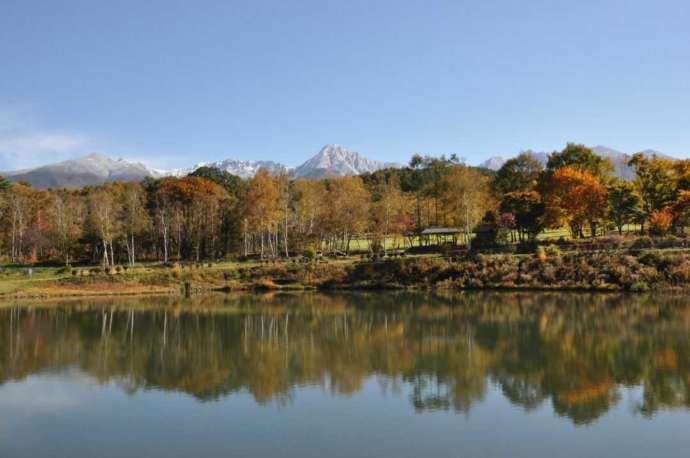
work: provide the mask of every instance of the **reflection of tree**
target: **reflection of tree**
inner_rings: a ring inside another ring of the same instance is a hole
[[[487,383],[486,377],[491,367],[492,354],[476,345],[470,334],[456,336],[440,336],[440,338],[426,338],[421,342],[412,373],[406,375],[405,380],[413,385],[413,403],[416,409],[423,410],[453,409],[459,412],[467,412],[476,400],[483,398]]]
[[[641,296],[530,294],[464,294],[442,297],[431,294],[372,294],[228,296],[177,303],[163,299],[37,307],[9,307],[0,310],[0,383],[40,372],[75,365],[102,381],[115,381],[128,392],[151,388],[181,391],[209,401],[239,391],[250,392],[259,403],[290,400],[295,386],[319,385],[333,393],[347,395],[360,390],[366,377],[377,376],[385,389],[409,386],[412,406],[419,411],[443,409],[466,412],[485,395],[489,384],[497,384],[508,401],[530,410],[549,400],[555,412],[577,423],[588,423],[598,418],[619,401],[619,386],[641,386],[644,392],[637,409],[646,416],[665,408],[690,408],[690,314],[681,297],[649,299]]]
[[[504,396],[514,404],[522,406],[527,410],[532,410],[539,406],[546,398],[547,396],[542,390],[540,385],[534,380],[522,377],[514,377],[510,375],[497,376],[497,380],[501,386]]]

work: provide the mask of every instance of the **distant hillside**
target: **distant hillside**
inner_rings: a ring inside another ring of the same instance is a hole
[[[601,157],[610,160],[614,167],[613,175],[623,179],[630,180],[635,177],[634,169],[627,164],[633,155],[624,153],[602,145],[598,145],[592,148],[593,152]],[[494,156],[481,163],[479,166],[493,170],[497,170],[510,158],[506,158],[499,156]],[[548,153],[528,150],[528,152],[537,158],[542,164],[546,165],[548,158]],[[651,149],[640,151],[648,157],[654,156],[672,159],[673,158],[661,152]]]
[[[76,189],[90,185],[97,185],[113,181],[138,181],[150,176],[157,177],[161,174],[143,164],[121,160],[115,160],[101,154],[92,154],[85,157],[43,166],[32,169],[13,172],[2,173],[11,182],[25,182],[39,189],[48,188],[61,188]]]
[[[614,167],[614,175],[622,179],[631,180],[635,178],[635,170],[628,164],[633,154],[628,154],[603,146],[599,145],[592,148],[593,151],[601,157],[610,160]],[[649,157],[657,156],[662,158],[673,159],[672,157],[658,151],[651,149],[647,149],[640,152],[646,156]]]
[[[500,169],[510,158],[499,156],[493,156],[479,164],[478,167],[484,168],[496,171]],[[548,153],[541,152],[537,152],[530,150],[523,150],[519,154],[527,153],[533,156],[543,164],[545,165],[548,160]]]

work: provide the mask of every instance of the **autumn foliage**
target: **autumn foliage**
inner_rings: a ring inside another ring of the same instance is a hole
[[[654,235],[664,235],[668,232],[671,227],[673,220],[673,214],[669,208],[665,208],[661,210],[656,210],[652,212],[649,218],[649,228],[650,232]]]
[[[612,165],[585,146],[571,143],[544,160],[528,151],[509,161],[496,173],[463,164],[456,155],[436,157],[415,155],[407,167],[386,169],[364,175],[293,180],[286,173],[274,175],[264,170],[245,180],[218,169],[202,167],[189,176],[132,183],[113,182],[76,190],[59,189],[39,190],[24,184],[0,180],[0,258],[3,262],[24,263],[49,261],[69,263],[133,264],[139,260],[180,261],[214,260],[230,257],[273,259],[310,251],[334,256],[368,250],[372,257],[411,246],[454,242],[463,245],[481,231],[481,248],[521,242],[534,243],[545,229],[568,227],[573,238],[594,237],[614,230],[620,234],[631,229],[654,236],[672,234],[683,235],[690,224],[690,161],[677,161],[641,154],[634,155],[628,164],[636,174],[633,180],[623,180],[611,176]],[[455,228],[454,240],[422,236],[424,229],[436,227]]]
[[[585,226],[589,225],[593,233],[596,225],[605,216],[607,190],[596,177],[589,172],[580,170],[570,167],[563,167],[556,170],[549,179],[548,188],[546,195],[547,210],[550,215],[551,224],[555,226],[566,224],[570,226],[574,236],[581,235]]]

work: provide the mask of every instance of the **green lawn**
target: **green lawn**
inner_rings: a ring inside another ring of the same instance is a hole
[[[571,236],[569,228],[565,227],[554,229],[548,229],[542,232],[538,235],[537,240],[542,241],[555,241],[562,238],[566,240],[570,240]],[[401,248],[408,248],[410,242],[408,238],[398,237],[397,240],[390,238],[386,239],[386,249],[391,249],[397,246]],[[370,241],[366,239],[353,239],[350,246],[351,250],[369,250]],[[623,229],[623,235],[636,233],[640,231],[640,226],[635,224],[636,225],[626,225]],[[418,246],[419,242],[415,237],[412,242],[413,246]],[[609,235],[617,235],[617,231],[613,230],[614,231],[609,231]],[[460,245],[460,240],[458,242]]]
[[[552,229],[548,229],[544,231],[537,236],[537,240],[543,241],[546,240],[557,240],[563,238],[567,240],[571,238],[571,235],[569,229],[564,227],[565,228]]]
[[[565,228],[554,229],[550,229],[543,232],[538,236],[538,240],[556,240],[562,237],[567,240],[571,238],[569,230]],[[386,249],[392,249],[397,246],[401,248],[409,248],[409,238],[398,238],[396,246],[396,240],[390,238],[386,240]],[[351,243],[350,248],[356,250],[369,250],[370,241],[366,239],[354,239]],[[413,240],[413,246],[418,246],[419,242],[415,237]],[[461,244],[461,238],[458,239],[458,244]]]
[[[36,267],[14,266],[7,266],[5,267],[0,267],[0,294],[4,294],[22,290],[22,291],[38,287],[47,282],[69,277],[70,273],[61,272],[61,268],[51,267]],[[31,269],[31,274],[28,273]]]

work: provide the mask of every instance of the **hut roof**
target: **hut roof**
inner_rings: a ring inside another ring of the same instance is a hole
[[[460,229],[451,227],[430,227],[423,230],[421,234],[424,235],[452,235],[460,233]]]
[[[480,224],[474,228],[474,232],[477,233],[486,233],[491,232],[495,229],[492,225],[483,223],[484,224]]]

